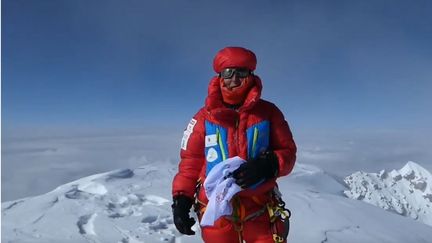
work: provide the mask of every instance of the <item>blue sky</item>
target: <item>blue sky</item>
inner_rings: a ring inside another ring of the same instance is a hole
[[[278,104],[288,120],[299,148],[298,161],[313,164],[342,176],[356,170],[399,169],[410,159],[432,170],[431,140],[432,132],[431,96],[432,86],[432,2],[426,0],[412,1],[384,1],[380,0],[352,1],[257,1],[208,1],[186,0],[178,1],[114,0],[42,0],[38,1],[2,0],[2,169],[3,199],[7,200],[45,192],[56,186],[87,175],[126,166],[135,167],[162,154],[160,160],[176,162],[183,129],[193,114],[203,105],[209,81],[213,75],[212,60],[217,51],[226,46],[243,46],[254,51],[258,58],[257,73],[264,82],[263,98]]]
[[[171,125],[186,122],[202,104],[206,94],[208,82],[213,74],[211,63],[215,53],[227,45],[246,46],[258,55],[257,73],[264,81],[263,97],[279,105],[293,125],[309,128],[318,127],[427,127],[432,121],[429,109],[431,105],[432,78],[432,30],[431,3],[427,1],[284,1],[218,1],[213,3],[198,1],[179,1],[167,3],[162,1],[69,1],[47,0],[42,1],[4,0],[2,8],[2,87],[3,129],[25,126],[60,126],[73,124],[79,126],[140,126],[146,124],[162,124]]]

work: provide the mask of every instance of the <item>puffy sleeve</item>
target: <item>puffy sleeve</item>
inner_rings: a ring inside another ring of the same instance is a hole
[[[191,198],[194,196],[196,184],[205,161],[204,147],[205,131],[205,119],[201,109],[191,120],[184,131],[181,143],[180,157],[181,157],[178,168],[178,172],[173,179],[172,192],[173,197],[182,194]]]
[[[284,117],[283,113],[274,105],[273,106],[270,119],[271,120],[270,131],[270,146],[278,157],[279,165],[279,172],[278,177],[284,176],[289,174],[292,170],[294,166],[296,159],[296,154],[297,148],[292,135],[291,131],[287,122]]]

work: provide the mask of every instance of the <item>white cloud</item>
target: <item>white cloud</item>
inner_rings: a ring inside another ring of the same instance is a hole
[[[6,201],[22,197],[41,194],[51,190],[59,185],[93,174],[121,168],[136,168],[148,163],[169,163],[176,164],[179,160],[179,147],[183,129],[143,129],[115,131],[111,130],[87,131],[75,131],[37,132],[16,134],[3,138],[2,163],[2,200]],[[377,171],[384,169],[400,168],[409,160],[415,161],[432,172],[432,152],[428,152],[431,145],[428,133],[420,133],[396,131],[380,131],[344,132],[338,131],[316,132],[308,131],[296,131],[296,140],[298,147],[298,162],[313,164],[329,172],[340,176],[344,176],[358,170],[369,171]]]
[[[48,136],[36,136],[23,134],[3,139],[2,162],[2,200],[5,201],[26,196],[37,195],[53,189],[57,186],[82,177],[93,174],[121,168],[136,168],[150,161],[178,161],[179,145],[182,131],[168,133],[153,128],[148,131],[139,130],[133,131],[112,132],[84,135],[66,131],[57,132]]]

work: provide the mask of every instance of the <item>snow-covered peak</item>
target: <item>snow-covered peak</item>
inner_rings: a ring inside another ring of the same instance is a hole
[[[432,185],[432,174],[428,171],[416,163],[411,161],[409,161],[403,168],[399,170],[399,173],[405,178],[410,181],[415,182],[423,181],[427,184],[428,184],[430,189]]]
[[[409,161],[404,167],[399,170],[393,170],[389,172],[383,170],[378,173],[355,172],[344,179],[350,190],[344,190],[345,195],[350,198],[364,201],[366,202],[401,215],[410,217],[424,223],[432,226],[432,174],[416,163]]]

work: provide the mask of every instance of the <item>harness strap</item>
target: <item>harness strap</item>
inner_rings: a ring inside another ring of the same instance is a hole
[[[203,184],[201,176],[197,181],[196,184],[194,198],[194,210],[197,214],[198,216],[203,214],[206,209],[206,204],[198,199],[202,184]]]
[[[264,203],[259,200],[257,196],[253,196],[251,197],[253,201],[259,205],[264,205]]]
[[[265,207],[264,207],[260,210],[248,215],[246,215],[246,211],[245,206],[241,204],[240,199],[239,197],[235,197],[233,200],[233,212],[232,216],[225,216],[225,218],[231,221],[232,221],[235,231],[236,230],[238,234],[239,243],[243,243],[243,235],[242,237],[243,226],[246,221],[251,220],[259,216],[265,212]]]
[[[239,243],[242,243],[243,241],[242,233],[243,229],[243,220],[242,216],[244,215],[242,208],[242,206],[239,198],[237,197],[235,197],[233,201],[233,214],[232,220],[234,228],[238,235]]]
[[[273,239],[275,243],[282,243],[285,239],[287,234],[284,235],[285,237],[281,236],[276,224],[278,218],[284,221],[289,220],[291,214],[290,210],[285,208],[285,203],[282,199],[279,190],[271,192],[270,201],[263,206],[260,210],[254,212],[246,216],[246,208],[242,205],[239,197],[234,197],[232,202],[233,206],[233,211],[232,216],[225,216],[226,219],[230,220],[233,224],[235,230],[238,234],[239,243],[243,243],[242,230],[243,232],[243,226],[246,221],[252,220],[262,215],[266,210],[269,215],[270,223],[272,234]],[[197,188],[195,198],[196,212],[200,214],[204,213],[207,205],[203,202],[198,199],[198,195],[199,190],[202,185],[201,178],[197,182]],[[251,196],[252,200],[259,205],[263,205],[263,203],[255,196]]]
[[[282,243],[285,239],[279,233],[277,227],[276,220],[279,218],[283,220],[288,220],[290,214],[289,210],[280,207],[272,201],[266,204],[259,210],[255,212],[245,216],[242,213],[242,208],[245,208],[241,204],[239,199],[235,198],[233,202],[233,212],[232,216],[225,216],[226,219],[232,221],[234,228],[238,233],[239,239],[239,243],[243,243],[242,238],[243,225],[247,221],[252,220],[260,216],[267,211],[269,215],[271,227],[272,235],[273,239],[275,243]]]

